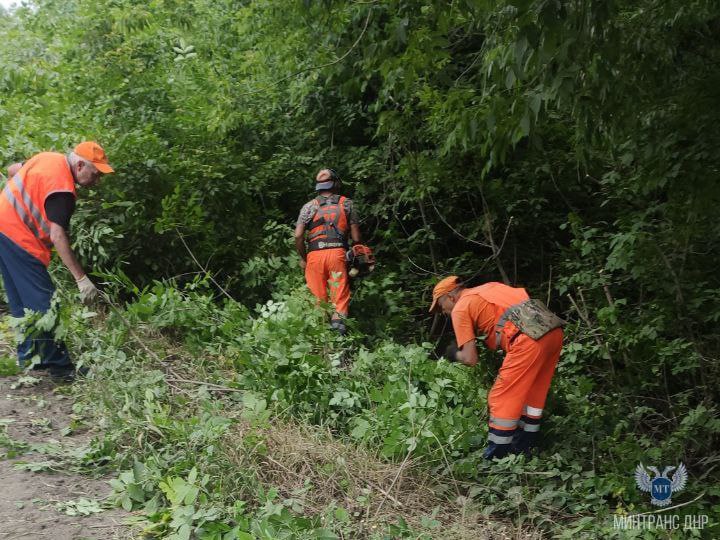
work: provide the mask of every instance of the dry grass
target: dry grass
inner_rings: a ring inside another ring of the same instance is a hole
[[[440,494],[431,477],[409,458],[398,464],[384,461],[365,449],[342,443],[330,435],[313,428],[276,420],[271,425],[258,428],[240,422],[227,437],[225,450],[232,464],[240,470],[253,470],[261,484],[276,487],[284,498],[300,499],[307,513],[318,514],[333,504],[346,508],[358,529],[360,538],[366,537],[401,518],[414,528],[422,528],[422,519],[434,513],[441,525],[429,532],[435,538],[464,540],[526,538],[535,537],[506,523],[484,517],[468,499],[453,493],[449,496]]]

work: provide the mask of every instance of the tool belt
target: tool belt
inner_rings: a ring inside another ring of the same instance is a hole
[[[340,240],[331,239],[333,240],[314,240],[308,243],[308,251],[313,251],[318,250],[340,248],[347,249],[347,244]]]
[[[531,299],[509,307],[498,320],[496,327],[496,348],[500,348],[501,333],[506,322],[510,321],[518,328],[519,332],[528,336],[534,340],[538,340],[551,331],[565,325],[566,321],[562,319],[549,310],[542,301]],[[511,342],[518,336],[517,335],[512,338]]]

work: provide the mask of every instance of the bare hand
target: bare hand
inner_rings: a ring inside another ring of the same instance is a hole
[[[304,270],[306,268],[307,264],[306,260],[302,259],[301,258],[299,262],[300,268]]]

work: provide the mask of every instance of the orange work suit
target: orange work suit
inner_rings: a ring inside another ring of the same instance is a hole
[[[328,301],[328,288],[330,301],[334,305],[335,313],[332,318],[346,317],[349,311],[350,293],[350,287],[346,264],[345,252],[344,248],[333,248],[310,251],[307,255],[305,273],[306,282],[312,294],[322,301]]]
[[[451,313],[458,348],[475,339],[476,335],[486,335],[485,345],[492,349],[501,348],[507,352],[495,382],[488,395],[488,404],[490,413],[488,438],[492,448],[500,450],[495,454],[499,457],[506,454],[519,439],[534,440],[538,431],[546,398],[562,349],[563,333],[561,328],[554,329],[537,341],[521,333],[510,320],[498,327],[501,317],[509,307],[529,299],[526,291],[521,288],[514,288],[495,281],[478,287],[463,290]],[[501,343],[496,343],[498,335]]]

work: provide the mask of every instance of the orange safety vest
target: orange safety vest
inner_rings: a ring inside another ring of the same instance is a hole
[[[481,329],[486,335],[485,343],[489,349],[498,350],[497,336],[500,336],[500,345],[506,352],[511,341],[520,331],[511,321],[501,320],[507,309],[524,301],[529,300],[529,296],[524,288],[511,287],[499,282],[490,282],[467,290],[466,294],[477,295],[491,305],[494,312],[494,322],[493,329]]]
[[[49,220],[45,210],[45,201],[50,194],[66,191],[76,197],[74,179],[65,155],[53,152],[44,152],[34,156],[25,163],[18,173],[8,180],[0,196],[0,232],[30,254],[40,260],[45,266],[49,265],[52,245]]]
[[[347,218],[344,207],[346,197],[336,195],[332,195],[327,197],[319,195],[316,199],[318,206],[312,221],[309,226],[308,242],[309,241],[308,251],[325,249],[342,248],[347,249],[347,239],[348,225]]]

